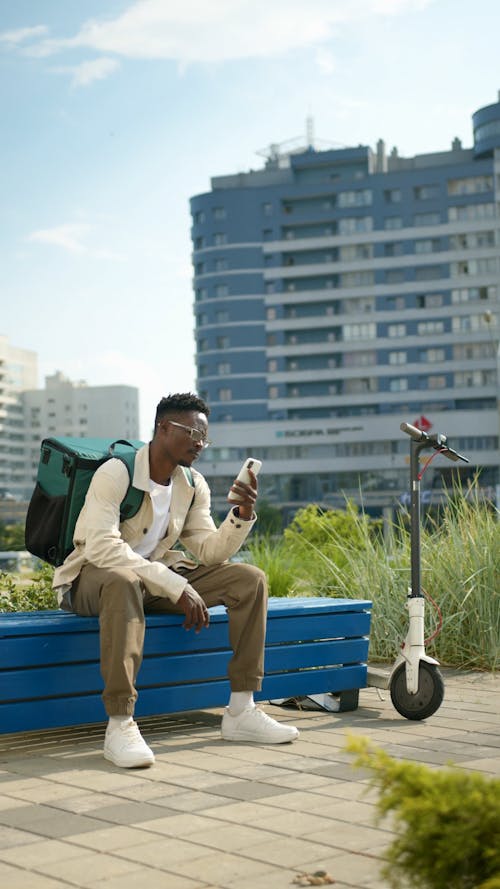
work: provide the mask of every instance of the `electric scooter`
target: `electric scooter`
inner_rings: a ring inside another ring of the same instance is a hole
[[[409,618],[408,632],[389,676],[389,688],[392,702],[396,710],[404,717],[411,720],[421,720],[429,717],[437,711],[444,699],[444,681],[438,668],[439,662],[425,653],[424,624],[425,597],[421,589],[420,570],[420,480],[427,466],[436,454],[431,456],[421,472],[419,467],[421,451],[431,449],[453,461],[470,462],[467,458],[459,454],[447,445],[447,436],[440,433],[431,435],[408,423],[402,423],[399,429],[410,436],[410,469],[411,491],[410,514],[411,564],[411,585],[408,591],[407,606]]]

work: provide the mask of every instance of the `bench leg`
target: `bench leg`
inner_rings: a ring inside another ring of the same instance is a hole
[[[337,698],[338,696],[339,704],[338,712],[342,712],[355,710],[358,708],[359,696],[359,689],[350,689],[339,692],[336,696]]]

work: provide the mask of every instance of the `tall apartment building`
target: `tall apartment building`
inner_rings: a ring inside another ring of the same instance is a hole
[[[26,439],[24,492],[25,496],[30,495],[35,481],[40,452],[40,443],[43,438],[53,436],[90,437],[139,439],[139,402],[138,391],[135,387],[120,385],[88,386],[84,381],[72,382],[59,371],[46,377],[44,389],[31,389],[22,393],[22,403]]]
[[[471,471],[480,467],[483,486],[499,484],[499,446],[498,303],[500,288],[500,96],[499,101],[473,113],[473,146],[465,149],[456,138],[448,151],[404,158],[394,149],[387,155],[382,140],[373,152],[367,145],[317,152],[312,146],[284,156],[273,147],[263,169],[211,179],[211,191],[191,199],[197,353],[198,390],[211,404],[211,436],[216,444],[204,453],[200,466],[213,485],[215,506],[224,506],[226,491],[243,458],[250,453],[264,460],[260,484],[261,496],[290,510],[310,501],[339,506],[347,494],[375,513],[395,502],[408,488],[408,439],[399,431],[401,421],[420,422],[448,435],[453,446],[471,458]],[[423,480],[429,486],[441,484],[451,464],[439,457]]]
[[[25,441],[24,420],[20,395],[23,390],[37,385],[37,356],[35,352],[13,346],[6,336],[0,335],[0,498],[5,495],[22,496],[26,481],[25,456]]]

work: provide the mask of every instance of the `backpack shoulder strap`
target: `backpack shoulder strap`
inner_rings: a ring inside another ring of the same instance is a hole
[[[132,486],[136,454],[137,450],[135,448],[127,452],[113,454],[114,458],[120,460],[125,466],[128,472],[129,478],[129,485],[125,496],[120,505],[120,521],[131,518],[136,515],[143,501],[144,492]]]
[[[129,485],[125,496],[120,506],[120,520],[123,521],[136,515],[143,501],[144,492],[138,489],[133,487],[133,478],[136,454],[137,450],[134,448],[128,452],[112,454],[115,458],[120,460],[124,464],[127,469],[129,477]],[[193,490],[193,494],[190,507],[194,499],[195,485],[193,475],[190,467],[182,467],[185,476]],[[120,443],[129,444],[125,441]]]

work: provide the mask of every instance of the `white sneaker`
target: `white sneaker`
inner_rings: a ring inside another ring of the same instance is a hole
[[[239,716],[232,716],[227,707],[224,713],[221,730],[223,739],[231,741],[245,741],[253,743],[270,744],[288,743],[298,738],[299,732],[296,727],[278,723],[264,712],[253,705],[248,705]]]
[[[131,716],[128,720],[124,721],[113,727],[110,722],[106,730],[104,746],[104,757],[118,767],[127,768],[137,768],[151,766],[155,760],[154,754],[145,742],[135,722]]]

